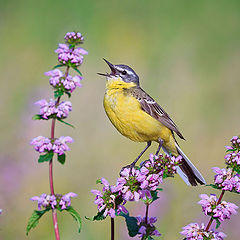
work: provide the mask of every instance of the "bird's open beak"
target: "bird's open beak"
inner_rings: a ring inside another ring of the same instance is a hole
[[[107,63],[111,70],[111,73],[110,74],[106,73],[107,74],[101,73],[97,73],[98,75],[105,76],[115,75],[116,74],[116,70],[113,64],[110,63],[110,62],[103,58],[103,60]]]

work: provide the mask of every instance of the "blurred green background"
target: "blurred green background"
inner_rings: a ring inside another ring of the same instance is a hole
[[[180,1],[142,0],[103,1],[95,0],[82,1],[72,0],[66,1],[0,0],[0,58],[1,92],[0,185],[0,206],[3,210],[0,220],[0,239],[54,239],[51,214],[45,215],[38,226],[26,238],[25,231],[27,220],[36,206],[28,198],[49,191],[48,172],[48,164],[37,164],[38,155],[29,144],[30,140],[38,135],[49,136],[50,130],[50,122],[32,121],[31,117],[39,110],[33,103],[39,99],[52,97],[52,92],[48,84],[48,78],[43,74],[57,64],[57,55],[53,52],[67,31],[78,30],[85,36],[84,48],[90,51],[81,68],[84,75],[83,88],[77,90],[72,96],[73,110],[68,121],[77,127],[73,129],[57,124],[56,136],[67,135],[72,136],[75,141],[71,146],[71,150],[67,155],[67,160],[64,167],[55,162],[54,169],[55,191],[59,193],[76,192],[80,196],[72,201],[73,206],[79,211],[83,219],[82,234],[78,234],[76,224],[68,214],[59,214],[59,222],[62,239],[109,239],[110,224],[108,219],[102,222],[91,222],[84,220],[84,216],[93,216],[96,212],[96,207],[93,203],[94,197],[90,190],[100,187],[95,184],[96,178],[105,177],[114,185],[120,168],[131,162],[146,144],[135,143],[121,136],[110,123],[104,112],[102,101],[106,81],[95,73],[107,71],[107,65],[102,61],[103,57],[116,64],[124,63],[131,66],[139,74],[142,87],[163,106],[177,124],[187,141],[178,141],[189,157],[196,165],[209,183],[214,179],[211,168],[215,166],[224,167],[225,146],[233,135],[239,134],[240,44],[240,1],[208,0],[196,1],[184,0]],[[198,204],[200,193],[209,193],[214,191],[205,187],[187,187],[178,176],[174,179],[168,180],[163,185],[164,191],[158,201],[150,210],[150,215],[159,217],[157,226],[162,235],[162,239],[173,240],[182,238],[179,233],[182,227],[191,222],[207,222],[208,218],[204,217]],[[219,228],[228,235],[228,239],[237,240],[240,233],[239,224],[240,218],[237,214]],[[117,218],[117,239],[128,239],[123,218]],[[143,203],[127,204],[130,214],[143,214]],[[240,197],[233,194],[226,194],[225,200],[232,201],[240,206]],[[157,146],[154,144],[144,157],[155,151]]]

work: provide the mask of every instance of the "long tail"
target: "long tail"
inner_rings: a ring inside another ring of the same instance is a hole
[[[206,184],[206,182],[202,175],[184,153],[176,142],[175,141],[175,145],[179,154],[183,157],[183,161],[181,165],[177,167],[177,172],[187,185],[191,185],[194,186],[198,185],[198,183],[202,185]],[[163,146],[163,150],[167,153],[169,154],[167,150]]]

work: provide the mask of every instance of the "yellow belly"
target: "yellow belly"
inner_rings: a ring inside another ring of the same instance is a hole
[[[129,95],[124,94],[123,91],[116,91],[113,93],[106,91],[104,98],[104,107],[108,117],[112,123],[122,135],[123,135],[134,141],[141,142],[154,141],[158,141],[159,137],[163,140],[165,144],[172,142],[172,134],[170,130],[161,123],[142,110],[140,104],[137,99]]]

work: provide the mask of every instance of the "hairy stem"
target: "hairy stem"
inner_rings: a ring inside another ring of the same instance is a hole
[[[205,230],[205,231],[209,231],[209,230],[214,219],[212,217],[209,221],[209,222]],[[217,205],[221,203],[223,196],[225,192],[225,190],[222,190],[222,191],[218,200]]]
[[[145,220],[145,224],[147,227],[148,221],[148,216],[149,208],[149,204],[148,203],[144,204],[146,205]],[[143,235],[141,239],[142,240],[147,239],[144,237],[147,237]]]
[[[114,218],[111,218],[111,240],[114,240]]]

